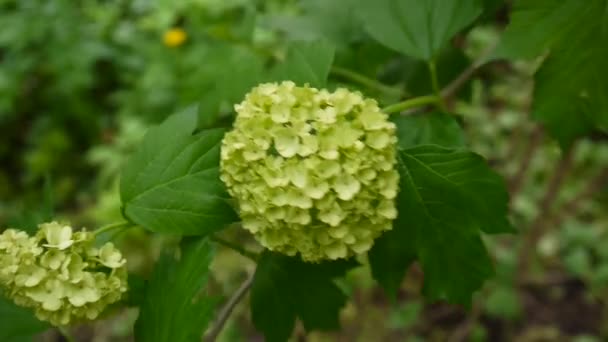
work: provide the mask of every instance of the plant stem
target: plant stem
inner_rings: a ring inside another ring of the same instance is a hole
[[[526,147],[518,169],[515,175],[510,179],[509,184],[509,191],[511,195],[511,199],[514,199],[519,192],[523,184],[532,161],[535,154],[538,150],[542,143],[543,137],[544,136],[543,131],[540,127],[536,127],[530,136],[526,140]],[[515,144],[516,142],[512,142]]]
[[[539,204],[539,211],[536,217],[528,229],[522,243],[518,257],[517,270],[517,280],[520,285],[526,282],[528,278],[528,273],[530,265],[535,257],[536,247],[543,235],[547,226],[546,218],[551,214],[553,204],[556,199],[562,185],[572,166],[574,152],[576,145],[563,152],[564,154],[556,167],[556,170],[550,180],[546,191]]]
[[[385,94],[395,96],[399,96],[403,95],[403,91],[399,89],[394,87],[388,86],[373,79],[347,69],[335,66],[333,66],[330,71],[334,75],[342,77],[349,80],[360,84],[370,89],[385,93]]]
[[[96,236],[107,232],[113,230],[130,228],[135,226],[133,223],[129,222],[117,222],[119,223],[115,223],[104,226],[98,229],[93,232]]]
[[[247,250],[241,246],[232,242],[223,239],[216,236],[211,236],[211,240],[224,246],[231,249],[248,258],[255,262],[257,262],[259,255],[256,253]]]
[[[434,95],[427,95],[410,99],[394,104],[388,106],[382,109],[382,111],[389,114],[392,113],[400,112],[425,105],[437,103],[440,99]]]
[[[251,287],[254,279],[255,270],[241,285],[233,294],[223,307],[219,313],[218,318],[204,340],[208,342],[214,342],[217,338],[231,314],[236,306],[245,296],[245,295]]]
[[[440,90],[438,81],[436,64],[434,60],[430,60],[428,64],[430,75],[432,86],[434,93],[435,94],[437,99],[436,103],[441,111],[448,113],[447,112],[447,107],[441,94],[441,90]]]
[[[63,326],[60,326],[57,328],[61,335],[65,338],[67,342],[76,342],[76,341],[69,331],[67,327]]]

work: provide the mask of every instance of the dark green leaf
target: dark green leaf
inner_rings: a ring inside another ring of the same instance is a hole
[[[44,322],[38,320],[30,310],[17,306],[9,300],[4,297],[2,293],[0,293],[0,341],[7,342],[20,342],[33,341],[34,336],[50,328],[50,325]]]
[[[267,341],[286,341],[291,334],[297,317],[301,319],[307,331],[314,330],[333,330],[339,328],[339,312],[346,302],[346,296],[334,283],[332,279],[343,276],[347,271],[358,264],[353,260],[332,262],[317,264],[304,263],[298,258],[292,258],[266,251],[260,258],[252,287],[251,298],[251,309],[252,319],[257,329],[264,333]]]
[[[406,268],[415,258],[420,262],[424,273],[424,292],[431,300],[444,299],[454,303],[469,304],[473,292],[481,287],[484,280],[493,274],[492,264],[481,239],[481,232],[491,233],[510,232],[514,231],[506,218],[507,213],[508,197],[504,182],[500,176],[493,172],[480,156],[468,151],[448,149],[430,145],[403,150],[399,155],[399,165],[401,176],[401,189],[398,199],[399,215],[392,230],[381,237],[369,253],[373,275],[392,296],[398,288]]]
[[[211,243],[204,238],[182,244],[180,260],[177,260],[169,255],[163,255],[158,262],[152,276],[145,289],[145,300],[140,309],[140,314],[135,326],[135,336],[137,341],[146,342],[199,342],[208,324],[212,318],[213,310],[217,303],[217,298],[211,298],[203,293],[208,276],[210,263],[215,253]]]
[[[605,95],[608,91],[608,79],[601,71],[608,70],[608,45],[601,43],[608,40],[608,0],[579,1],[575,0],[526,0],[517,2],[497,55],[501,57],[520,58],[529,58],[534,57],[549,50],[550,54],[535,76],[535,91],[532,112],[535,119],[543,123],[563,147],[567,147],[578,137],[586,134],[595,129],[608,129],[608,102]]]
[[[606,1],[602,0],[581,1],[577,0],[517,0],[512,10],[510,21],[502,37],[496,52],[496,57],[519,58],[533,58],[545,52],[557,42],[564,41],[567,36],[581,29],[582,20],[586,20],[593,11],[591,4]]]
[[[567,46],[554,49],[549,57],[535,75],[535,91],[532,112],[535,119],[543,123],[554,137],[559,141],[562,146],[567,147],[578,137],[588,133],[595,128],[608,129],[608,78],[601,71],[608,70],[608,44],[598,43],[598,31],[588,31],[588,36],[576,38]],[[608,41],[608,34],[604,34],[599,41]]]
[[[391,116],[391,120],[397,125],[397,131],[400,148],[409,148],[421,145],[437,145],[445,147],[465,147],[465,140],[463,132],[453,115],[437,112],[408,115],[397,115]]]
[[[333,62],[335,50],[331,44],[325,41],[317,41],[315,42],[294,42],[290,44],[286,60],[277,66],[273,71],[272,80],[275,81],[290,80],[301,86],[307,83],[314,87],[325,87],[330,68]]]
[[[171,117],[158,127],[149,130],[139,148],[127,164],[123,172],[121,182],[121,197],[126,218],[152,231],[186,235],[205,235],[221,229],[227,224],[237,219],[228,202],[229,198],[219,177],[219,157],[220,143],[224,133],[222,129],[205,130],[195,135],[191,135],[197,124],[197,115],[195,110],[190,110]]]
[[[261,59],[252,53],[235,49],[229,49],[215,57],[224,59],[219,63],[218,73],[211,78],[213,82],[202,96],[199,105],[199,117],[198,128],[209,128],[220,127],[225,123],[221,121],[221,115],[223,111],[232,112],[234,104],[238,103],[243,100],[245,94],[262,80],[262,73],[263,67]]]
[[[128,273],[128,282],[129,286],[125,302],[126,305],[138,307],[142,305],[145,301],[146,297],[145,298],[146,292],[145,294],[146,283],[145,279],[141,276],[133,273]]]
[[[482,5],[480,0],[380,0],[376,1],[354,0],[357,5],[358,14],[370,35],[383,44],[397,51],[413,57],[425,60],[432,60],[455,34],[468,25],[482,12]]]

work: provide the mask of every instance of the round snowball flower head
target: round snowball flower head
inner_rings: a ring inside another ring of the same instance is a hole
[[[392,228],[392,222],[396,217],[395,198],[398,191],[399,173],[395,170],[396,158],[396,145],[395,126],[379,108],[375,100],[364,98],[360,93],[341,88],[333,92],[308,86],[300,87],[289,81],[261,84],[247,94],[243,102],[235,106],[237,114],[233,129],[225,135],[221,150],[221,178],[238,204],[243,227],[252,233],[261,244],[268,249],[290,255],[299,254],[304,261],[315,262],[345,258],[368,251],[381,233]]]
[[[55,222],[40,224],[38,233],[33,237],[24,232],[9,228],[0,234],[0,281],[5,293],[18,305],[33,309],[37,317],[58,326],[70,324],[79,321],[95,319],[108,305],[118,301],[127,289],[126,261],[120,252],[109,242],[97,249],[94,245],[94,234],[86,231],[74,232],[72,227]]]

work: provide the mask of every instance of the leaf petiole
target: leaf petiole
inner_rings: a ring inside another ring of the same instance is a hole
[[[436,64],[434,60],[430,60],[428,64],[430,75],[433,90],[437,98],[437,100],[436,104],[438,105],[439,109],[445,113],[447,113],[447,107],[445,103],[443,98],[441,96],[441,91],[439,87]]]
[[[330,71],[333,75],[339,76],[364,86],[370,89],[374,90],[393,96],[399,96],[404,95],[404,91],[396,87],[389,86],[382,83],[378,81],[353,71],[342,67],[333,66]]]
[[[400,112],[410,109],[430,104],[434,104],[439,102],[440,98],[435,95],[427,95],[410,99],[394,104],[388,106],[382,109],[383,112],[388,114]]]
[[[127,229],[133,227],[137,226],[136,225],[130,222],[117,222],[119,223],[115,223],[104,226],[92,232],[96,236],[113,230],[122,230]]]

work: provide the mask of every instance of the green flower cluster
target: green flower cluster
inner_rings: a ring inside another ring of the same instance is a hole
[[[379,108],[375,100],[363,98],[360,93],[341,88],[333,92],[307,87],[299,87],[288,81],[280,84],[272,83],[262,84],[253,89],[235,109],[238,114],[232,131],[226,134],[221,148],[221,178],[238,204],[243,227],[253,233],[258,241],[268,249],[291,255],[299,253],[304,261],[316,262],[326,259],[339,259],[366,252],[381,233],[392,228],[392,222],[397,216],[395,200],[398,190],[399,175],[396,169],[395,126]]]
[[[33,237],[24,232],[13,229],[6,229],[0,236],[0,285],[4,286],[4,291],[17,305],[32,308],[38,318],[59,326],[86,319],[93,320],[110,304],[118,301],[127,289],[126,261],[112,243],[107,243],[100,248],[94,247],[94,234],[86,231],[74,232],[71,227],[52,222],[39,225],[40,231]]]

